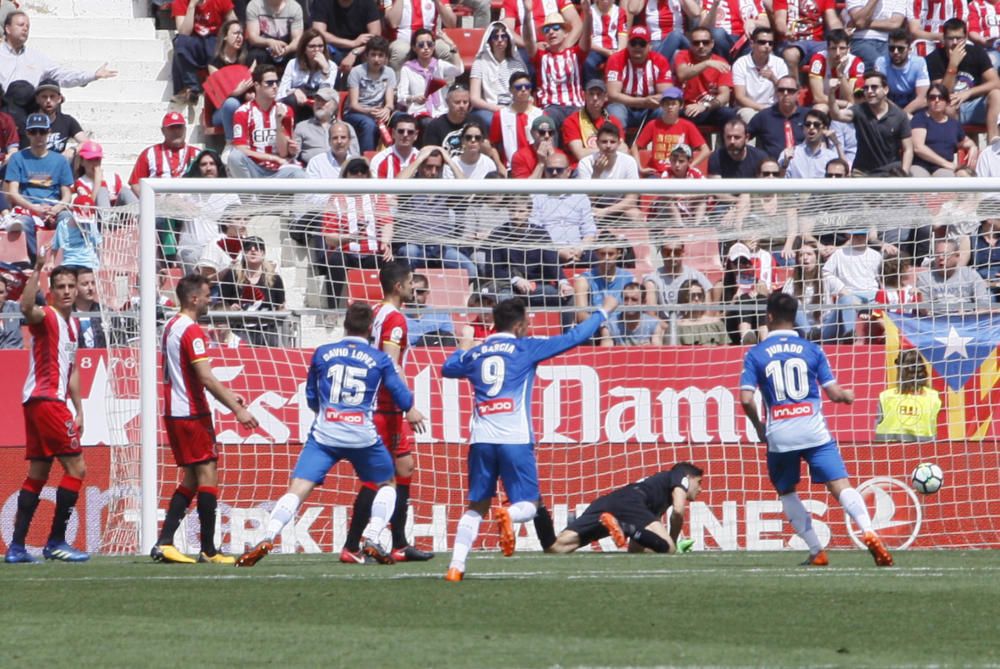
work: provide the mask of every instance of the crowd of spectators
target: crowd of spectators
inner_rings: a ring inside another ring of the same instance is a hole
[[[101,171],[102,148],[63,108],[62,89],[116,75],[104,65],[93,73],[68,70],[27,47],[30,20],[21,10],[6,15],[0,65],[6,112],[0,114],[4,225],[10,238],[24,234],[29,263],[37,253],[37,229],[56,230],[51,260],[98,269],[103,223],[86,209],[133,202],[143,177],[181,178],[566,179],[809,178],[1000,175],[999,4],[981,0],[939,4],[849,0],[844,7],[812,0],[579,0],[505,0],[498,10],[485,0],[156,0],[174,18],[173,103],[182,106],[206,101],[205,125],[221,127],[219,151],[190,145],[185,115],[173,110],[161,119],[163,141],[142,150],[128,179]],[[328,278],[327,307],[342,306],[347,272],[401,257],[415,268],[463,269],[474,296],[486,285],[498,294],[522,295],[536,306],[586,307],[610,292],[637,306],[595,338],[600,344],[727,341],[741,344],[763,335],[760,304],[771,291],[785,290],[802,300],[802,330],[823,341],[853,341],[881,295],[905,293],[921,299],[912,309],[952,312],[988,308],[1000,280],[995,219],[962,204],[925,227],[877,234],[873,221],[852,221],[849,228],[816,236],[795,208],[773,196],[534,195],[525,203],[483,196],[464,200],[430,193],[401,197],[341,196],[315,203],[321,213],[295,221],[292,237],[308,247],[316,272]],[[248,241],[236,196],[204,196],[184,221],[158,220],[164,264],[217,277],[219,306],[235,310],[281,310],[285,291],[261,240]],[[683,244],[660,244],[661,267],[637,273],[635,244],[619,234],[630,228],[702,228],[710,215],[720,224],[717,281],[683,263]],[[482,32],[481,44],[465,54],[450,32],[465,15]],[[274,343],[273,332],[251,324],[232,335],[251,344]],[[771,237],[738,236],[765,220]]]

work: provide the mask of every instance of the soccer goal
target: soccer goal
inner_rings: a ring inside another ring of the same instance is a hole
[[[705,468],[705,492],[692,506],[685,532],[700,550],[801,550],[766,477],[765,452],[739,406],[739,377],[746,348],[767,335],[764,303],[769,292],[786,290],[800,299],[801,332],[822,343],[839,383],[855,391],[854,405],[825,405],[828,422],[878,530],[891,548],[998,547],[1000,522],[998,395],[1000,316],[996,313],[997,263],[983,280],[975,270],[980,226],[1000,231],[1000,203],[986,194],[1000,184],[988,179],[691,180],[381,181],[345,178],[336,181],[192,179],[143,181],[140,215],[119,217],[105,233],[99,289],[110,347],[92,360],[85,384],[106,384],[104,412],[86,424],[107,445],[108,491],[101,520],[103,553],[148,552],[177,476],[162,429],[158,332],[176,304],[172,289],[187,270],[208,274],[216,284],[216,299],[207,320],[214,374],[245,399],[261,428],[243,432],[225,408],[212,403],[220,450],[220,547],[237,554],[258,541],[273,501],[282,494],[312,420],[302,389],[312,348],[343,336],[339,318],[350,301],[381,302],[378,265],[393,256],[414,266],[416,288],[403,305],[411,339],[403,370],[431,429],[416,439],[409,536],[420,549],[446,551],[465,504],[465,442],[471,405],[468,387],[440,375],[441,363],[462,339],[486,336],[491,304],[516,295],[530,304],[532,335],[556,337],[607,291],[623,296],[616,319],[593,342],[540,367],[532,398],[541,490],[558,530],[594,497],[687,459]],[[277,543],[281,552],[340,551],[358,484],[347,465],[335,469]],[[840,507],[804,473],[800,492],[824,543],[849,548],[851,533]],[[910,475],[924,461],[940,466],[945,483],[934,495],[916,493]],[[177,534],[177,546],[196,545],[199,523],[193,510]],[[532,527],[523,527],[518,550],[538,549]],[[952,290],[940,277],[947,274],[971,286]],[[495,549],[488,535],[480,547]]]

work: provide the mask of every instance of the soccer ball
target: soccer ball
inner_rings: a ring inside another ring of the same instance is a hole
[[[917,466],[912,475],[911,483],[914,489],[921,494],[932,494],[938,491],[943,484],[943,472],[940,467],[932,463],[922,463]]]

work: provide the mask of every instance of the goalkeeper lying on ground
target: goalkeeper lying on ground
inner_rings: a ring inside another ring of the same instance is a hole
[[[670,469],[625,486],[598,498],[588,506],[584,513],[569,524],[556,538],[555,543],[544,549],[551,553],[569,553],[596,540],[610,536],[619,548],[623,548],[631,539],[630,551],[647,549],[659,553],[687,552],[694,542],[690,540],[678,540],[682,526],[687,502],[695,500],[701,490],[703,470],[689,463],[683,461]],[[671,512],[669,532],[660,520],[669,508]]]

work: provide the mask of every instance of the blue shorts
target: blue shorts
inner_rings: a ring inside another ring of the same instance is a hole
[[[504,445],[477,443],[470,446],[468,457],[469,501],[473,503],[491,499],[496,493],[496,485],[498,477],[502,479],[506,493],[511,503],[526,501],[536,502],[540,497],[537,469],[533,444]]]
[[[359,479],[376,483],[380,483],[391,480],[396,472],[392,456],[379,439],[370,447],[356,448],[335,447],[318,444],[311,435],[302,449],[291,478],[300,478],[321,485],[330,469],[338,462],[343,459],[350,461]]]
[[[980,125],[985,123],[987,107],[985,95],[972,99],[962,103],[959,109],[959,120],[962,125],[968,125],[973,124]]]
[[[826,44],[824,41],[810,40],[799,40],[797,41],[785,42],[779,45],[776,52],[779,56],[783,56],[784,51],[790,48],[797,48],[801,53],[800,63],[804,64],[808,63],[812,56],[826,48]]]
[[[811,481],[815,483],[823,483],[847,477],[847,471],[835,440],[822,445],[806,449],[784,452],[767,452],[767,462],[769,477],[775,489],[780,493],[790,492],[800,480],[800,459],[809,463],[809,473]]]

